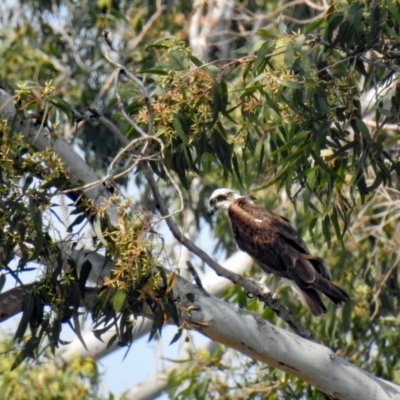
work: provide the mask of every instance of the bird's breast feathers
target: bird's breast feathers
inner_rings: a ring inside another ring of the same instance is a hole
[[[261,207],[255,203],[247,203],[233,202],[228,209],[230,222],[232,226],[240,227],[243,231],[250,232],[259,232],[263,230],[267,230],[271,228],[271,217],[269,212]]]

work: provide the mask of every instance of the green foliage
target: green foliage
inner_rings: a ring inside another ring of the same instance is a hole
[[[160,261],[153,255],[155,246],[161,247],[153,236],[153,224],[142,211],[138,210],[117,229],[109,226],[104,209],[93,206],[92,202],[81,196],[76,197],[76,191],[69,192],[75,201],[71,206],[71,215],[78,215],[66,230],[69,234],[68,241],[79,240],[82,222],[92,221],[97,250],[105,249],[115,264],[111,275],[105,279],[102,288],[93,293],[86,286],[92,267],[88,260],[78,270],[74,260],[66,258],[62,248],[51,237],[54,231],[58,232],[63,229],[55,226],[53,215],[58,223],[62,220],[57,214],[58,205],[54,201],[54,196],[71,187],[64,165],[49,147],[44,151],[38,151],[24,143],[23,139],[4,124],[0,144],[2,155],[0,162],[1,171],[0,236],[1,241],[0,264],[2,287],[7,279],[13,279],[17,285],[21,285],[20,275],[32,270],[31,260],[39,264],[37,282],[26,287],[22,305],[22,316],[14,336],[19,351],[12,368],[16,368],[27,358],[37,359],[45,341],[53,354],[62,342],[60,338],[63,324],[70,325],[82,341],[79,317],[84,300],[91,313],[98,337],[111,328],[116,327],[117,333],[112,341],[118,339],[121,345],[127,345],[132,342],[136,328],[132,316],[148,310],[160,318],[155,318],[150,339],[161,330],[165,322],[169,317],[179,326],[176,305],[172,302],[170,290],[174,281],[174,275],[168,277],[160,266]],[[15,268],[16,248],[21,252]],[[130,205],[121,203],[121,214]]]
[[[107,397],[100,396],[97,389],[100,382],[100,377],[95,362],[91,359],[76,359],[66,366],[56,368],[50,358],[46,356],[42,356],[39,368],[35,365],[31,365],[26,363],[11,371],[10,369],[14,362],[15,356],[15,352],[9,350],[13,343],[3,341],[0,346],[0,397],[5,399],[22,400],[35,398],[40,399],[55,399],[60,398],[70,400],[97,399],[99,400]]]
[[[47,189],[57,183],[61,189],[68,181],[63,168],[59,160],[52,151],[37,152],[25,144],[20,136],[11,133],[7,128],[3,127],[3,132],[0,142],[2,148],[1,167],[1,209],[0,213],[1,239],[1,264],[3,268],[7,268],[14,257],[14,247],[19,245],[22,252],[21,260],[18,266],[17,275],[23,271],[28,261],[46,257],[50,251],[49,246],[48,234],[49,226],[43,224],[43,213],[47,212],[53,208],[52,200],[53,194]],[[27,247],[26,243],[32,245]]]
[[[218,347],[212,352],[205,350],[200,350],[192,362],[177,367],[169,376],[169,397],[175,399],[185,399],[189,398],[204,399],[254,399],[265,398],[276,400],[283,398],[300,399],[304,398],[316,400],[323,400],[321,394],[299,382],[293,382],[289,374],[284,374],[273,368],[259,365],[253,360],[239,356],[236,352]]]
[[[158,331],[160,333],[168,317],[179,327],[179,321],[177,307],[171,298],[170,291],[174,284],[174,275],[172,274],[168,277],[156,258],[152,256],[152,242],[144,240],[145,236],[145,227],[137,224],[125,230],[112,232],[112,239],[108,238],[110,244],[109,250],[115,262],[111,276],[106,278],[102,289],[91,308],[95,334],[99,337],[111,328],[116,328],[117,332],[110,340],[110,344],[118,338],[120,345],[128,345],[133,341],[137,327],[132,317],[148,311],[154,315],[153,324],[149,337],[150,341]]]
[[[304,200],[304,206],[314,211],[314,217],[324,221],[326,241],[330,242],[329,225],[334,226],[338,239],[342,240],[352,210],[360,197],[362,201],[382,184],[387,186],[398,171],[397,157],[390,150],[394,138],[393,133],[379,130],[380,118],[397,114],[397,108],[386,109],[378,108],[378,128],[372,135],[364,122],[359,98],[366,91],[389,80],[395,71],[381,61],[366,58],[365,54],[369,51],[377,51],[388,59],[392,58],[392,52],[385,52],[383,42],[396,46],[394,39],[388,37],[387,27],[393,17],[387,9],[376,6],[364,12],[364,4],[356,3],[345,12],[331,13],[326,21],[321,23],[322,35],[307,40],[302,34],[269,39],[261,46],[257,56],[248,58],[242,63],[233,62],[230,68],[225,65],[221,68],[198,67],[193,73],[169,73],[168,77],[155,77],[166,94],[157,98],[154,104],[157,133],[169,146],[169,167],[176,171],[184,187],[188,188],[190,177],[199,174],[206,179],[209,171],[216,167],[222,172],[218,178],[238,186],[258,184],[257,191],[274,185],[285,190],[294,202],[300,194]],[[349,25],[355,33],[349,40],[340,30],[333,39],[332,33],[338,26],[338,20],[342,21],[340,27]],[[285,52],[271,53],[284,40]],[[368,73],[358,64],[364,65],[365,59],[369,60],[370,68]],[[396,105],[397,91],[392,100]],[[364,81],[364,87],[360,88],[359,81]]]

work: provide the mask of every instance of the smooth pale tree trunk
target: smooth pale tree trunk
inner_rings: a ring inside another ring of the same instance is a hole
[[[190,314],[183,315],[183,319],[194,329],[213,340],[236,350],[255,360],[265,363],[292,374],[317,388],[322,392],[338,400],[400,400],[400,386],[376,377],[357,367],[334,353],[328,348],[273,325],[259,316],[238,308],[206,292],[202,289],[191,284],[180,278],[174,292],[181,299],[187,299],[182,303],[183,310],[191,308]],[[194,298],[193,302],[189,300]]]

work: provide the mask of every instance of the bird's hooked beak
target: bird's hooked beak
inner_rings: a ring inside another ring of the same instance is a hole
[[[212,216],[215,212],[215,210],[216,212],[215,207],[209,206],[207,208],[207,212],[208,216]]]

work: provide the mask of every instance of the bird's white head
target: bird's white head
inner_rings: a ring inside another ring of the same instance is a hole
[[[210,197],[208,205],[208,214],[210,215],[214,214],[218,210],[228,209],[231,204],[237,199],[242,197],[235,191],[231,189],[227,188],[221,188],[215,190]]]

